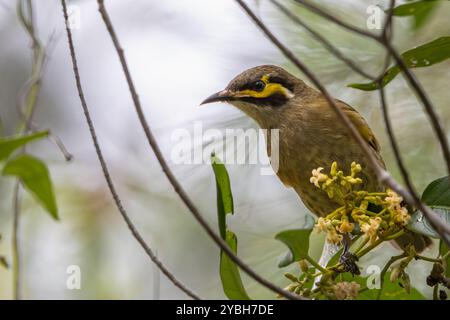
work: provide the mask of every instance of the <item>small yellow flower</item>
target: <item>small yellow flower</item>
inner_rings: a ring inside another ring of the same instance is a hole
[[[330,222],[324,218],[322,217],[320,217],[317,222],[316,224],[316,228],[318,232],[327,232],[329,228],[330,224]]]
[[[330,229],[327,234],[327,238],[326,238],[329,243],[336,244],[340,244],[343,238],[343,236],[337,233],[335,229]]]
[[[339,232],[342,233],[349,233],[353,231],[354,229],[354,223],[351,223],[346,220],[344,220],[339,227]]]
[[[408,212],[408,210],[404,207],[400,207],[395,210],[393,219],[394,219],[395,222],[403,226],[405,226],[409,221],[411,217]]]
[[[361,231],[367,236],[365,237],[369,237],[371,242],[373,242],[376,240],[377,236],[377,232],[381,222],[381,218],[377,217],[369,220],[369,223],[365,223],[361,224]]]
[[[349,183],[349,184],[354,185],[361,184],[363,182],[361,178],[356,178],[349,176],[344,178],[346,179],[342,181],[345,181]]]
[[[338,168],[337,166],[337,162],[335,162],[337,161],[333,162],[330,170],[330,175],[334,177],[335,176],[336,176],[338,171],[337,168]]]
[[[363,210],[367,210],[369,203],[367,200],[363,200],[362,202],[361,200],[361,203],[359,207],[359,209]]]
[[[320,172],[324,169],[321,167],[312,170],[312,177],[310,178],[310,182],[314,184],[316,187],[320,188],[320,183],[325,182],[327,179],[328,181],[328,176],[325,174],[324,174]]]
[[[387,196],[385,199],[386,202],[388,202],[388,209],[390,210],[394,210],[399,207],[401,203],[403,200],[404,199],[395,192],[389,189],[388,191],[387,189]]]
[[[352,162],[351,165],[351,175],[353,176],[362,171],[362,169],[361,165],[355,162]]]

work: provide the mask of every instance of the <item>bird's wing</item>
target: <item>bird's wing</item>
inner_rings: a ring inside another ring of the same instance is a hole
[[[358,130],[361,135],[368,143],[377,153],[380,151],[380,146],[374,134],[365,120],[360,113],[355,110],[355,109],[344,102],[337,99],[338,103],[338,106],[342,109],[349,119],[354,125]]]

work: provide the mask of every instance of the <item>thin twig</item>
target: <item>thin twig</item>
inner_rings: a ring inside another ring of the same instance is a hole
[[[208,224],[176,178],[167,164],[163,155],[146,119],[136,90],[126,60],[123,49],[120,44],[111,20],[105,8],[103,0],[98,0],[99,10],[106,27],[109,33],[120,60],[132,98],[138,117],[149,144],[155,155],[164,173],[177,194],[192,214],[196,220],[211,238],[225,253],[237,265],[246,273],[256,281],[267,288],[287,298],[296,300],[304,298],[291,293],[277,286],[259,275],[238,257],[234,253],[227,244]]]
[[[356,141],[364,153],[372,168],[376,174],[380,182],[389,187],[403,197],[406,202],[413,206],[419,208],[442,238],[450,246],[450,241],[446,234],[450,234],[450,226],[445,223],[439,216],[428,207],[413,197],[410,192],[397,183],[387,171],[381,167],[378,161],[367,143],[363,138],[344,112],[337,106],[335,101],[320,81],[305,64],[296,57],[293,52],[284,45],[267,27],[242,0],[234,0],[239,4],[252,20],[274,45],[278,47],[283,54],[298,68],[305,74],[308,78],[322,93],[329,104],[333,109],[344,124],[349,130],[352,136]]]
[[[19,240],[20,204],[20,182],[18,178],[15,182],[13,192],[13,217],[12,240],[12,264],[13,286],[13,297],[16,301],[21,299],[21,284],[22,280],[21,275],[21,264]]]
[[[393,35],[392,20],[395,4],[395,0],[390,0],[390,5],[387,18],[380,39],[381,43],[387,48],[388,52],[386,60],[385,71],[386,71],[391,55],[395,59],[398,65],[407,79],[410,85],[415,91],[421,100],[432,124],[432,126],[439,141],[447,167],[447,171],[450,175],[450,151],[447,136],[438,116],[433,107],[430,100],[414,75],[409,69],[402,58],[393,47],[391,44]],[[379,88],[381,88],[383,84],[379,83]]]
[[[391,265],[396,261],[403,258],[407,257],[407,254],[403,253],[403,254],[396,256],[391,257],[382,270],[380,274],[380,288],[378,292],[377,297],[376,299],[379,300],[381,296],[383,290],[384,282],[385,275]]]
[[[395,0],[390,0],[390,6],[389,4],[388,14],[384,23],[381,35],[382,38],[389,42],[392,41],[393,33],[394,35],[393,26],[393,16],[395,4]],[[385,57],[384,66],[382,72],[378,77],[378,79],[382,79],[390,64],[391,60],[391,56],[389,52],[387,52]]]
[[[438,296],[439,288],[439,284],[436,284],[433,288],[433,300],[439,300],[439,294]]]
[[[142,237],[129,217],[127,212],[123,206],[110,175],[109,170],[98,141],[94,125],[90,115],[89,109],[87,105],[82,87],[74,45],[71,31],[69,27],[66,0],[61,0],[63,11],[71,58],[76,82],[76,85],[83,110],[90,133],[104,176],[113,199],[127,226],[136,240],[142,247],[151,260],[173,284],[193,299],[199,300],[200,298],[177,279],[175,277],[159,260],[155,254]]]
[[[290,19],[297,24],[301,26],[306,30],[332,54],[337,58],[343,62],[350,68],[362,76],[369,79],[374,80],[377,78],[369,74],[357,65],[349,58],[346,56],[337,48],[329,41],[319,33],[310,27],[283,5],[276,0],[270,0],[274,5]]]
[[[387,16],[385,20],[385,22],[382,29],[382,33],[381,37],[385,38],[386,39],[391,40],[391,39],[393,35],[393,30],[392,26],[393,16],[395,4],[395,0],[390,0]]]
[[[395,158],[403,179],[409,192],[414,200],[418,209],[423,212],[426,210],[416,191],[405,165],[402,159],[399,147],[395,138],[388,112],[388,105],[386,101],[385,92],[383,84],[382,74],[378,80],[378,85],[380,97],[380,103],[382,108],[382,112],[387,134],[394,153]],[[395,5],[395,0],[391,0],[387,18],[381,36],[383,40],[383,43],[387,44],[391,41],[390,37],[393,33],[392,26],[392,21],[393,9]],[[430,221],[430,222],[435,229],[437,225]],[[391,55],[388,52],[387,61]],[[387,68],[387,63],[386,63],[384,72]]]
[[[379,87],[380,104],[381,104],[382,113],[386,129],[387,135],[389,139],[396,161],[405,184],[409,192],[414,199],[415,203],[421,203],[420,198],[417,193],[413,184],[410,177],[402,158],[398,144],[395,137],[388,112],[388,105],[386,101],[385,90],[382,84],[381,78],[378,83]]]
[[[421,101],[423,105],[431,123],[436,136],[438,138],[446,165],[448,174],[450,174],[450,151],[447,136],[443,127],[440,119],[436,112],[434,107],[431,102],[427,94],[415,76],[412,72],[407,66],[405,62],[400,55],[395,49],[390,42],[385,42],[385,45],[388,50],[401,70],[404,76],[409,84],[414,90],[418,97]]]
[[[300,0],[293,0],[298,4],[306,8],[310,11],[315,13],[320,16],[346,29],[362,36],[374,39],[378,39],[378,35],[376,34],[357,27],[341,20],[325,11],[317,6],[312,4],[308,1]]]
[[[444,259],[436,259],[420,255],[416,255],[413,257],[417,260],[423,260],[429,262],[438,263],[442,263],[442,260]]]
[[[379,35],[361,29],[339,19],[307,1],[301,0],[293,0],[297,3],[300,4],[311,11],[344,28],[360,35],[374,40],[385,47],[393,58],[410,86],[415,92],[422,103],[428,116],[441,147],[444,159],[446,163],[447,171],[450,175],[450,152],[448,140],[440,120],[430,100],[425,91],[413,73],[407,66],[405,62],[389,40],[388,42],[383,34]],[[392,11],[391,9],[388,14],[388,20],[386,21],[386,25],[391,25]]]
[[[26,0],[26,8],[23,0],[17,0],[17,15],[21,23],[32,42],[32,73],[30,78],[24,85],[19,92],[17,106],[20,113],[23,113],[23,119],[18,129],[18,135],[26,134],[30,128],[36,107],[41,85],[40,81],[46,57],[45,49],[41,44],[36,31],[34,19],[33,8],[31,0]],[[21,264],[21,257],[19,238],[20,228],[20,179],[16,179],[13,194],[13,217],[12,236],[11,240],[13,261],[12,273],[13,279],[13,295],[14,299],[18,300],[22,298],[21,289],[22,285]],[[20,149],[23,154],[27,151],[25,146]]]

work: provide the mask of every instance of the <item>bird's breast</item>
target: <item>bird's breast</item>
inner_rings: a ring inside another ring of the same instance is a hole
[[[350,174],[350,166],[353,161],[360,163],[363,167],[362,177],[364,181],[363,187],[371,190],[380,189],[376,176],[368,165],[366,158],[360,148],[349,134],[342,130],[332,130],[325,126],[312,128],[306,125],[291,127],[281,127],[279,130],[279,143],[278,148],[279,158],[279,162],[277,174],[279,178],[285,185],[293,188],[298,194],[306,206],[314,213],[320,216],[325,216],[339,206],[333,199],[329,199],[326,193],[310,183],[310,178],[312,174],[312,170],[320,167],[324,168],[323,172],[328,173],[333,162],[336,161],[339,167],[346,174]],[[275,150],[271,147],[272,157]]]

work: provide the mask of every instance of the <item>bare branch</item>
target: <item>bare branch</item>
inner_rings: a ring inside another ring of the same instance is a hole
[[[394,10],[395,4],[395,0],[390,0],[389,8],[388,11],[382,31],[381,37],[390,41],[393,35],[393,31],[392,24]]]
[[[352,136],[360,146],[374,171],[377,175],[380,182],[389,187],[402,196],[408,204],[419,208],[446,243],[450,245],[449,237],[446,234],[450,235],[450,226],[445,223],[439,216],[428,207],[413,197],[411,193],[398,184],[386,170],[381,167],[371,150],[366,141],[362,138],[360,134],[353,124],[338,106],[334,100],[320,81],[309,69],[306,65],[295,56],[293,52],[286,47],[265,25],[242,0],[234,0],[239,4],[258,27],[268,38],[295,66],[307,76],[310,80],[323,94],[325,98],[341,120],[349,130]]]
[[[89,109],[87,105],[82,87],[81,82],[71,31],[68,22],[68,15],[66,2],[65,0],[61,0],[65,22],[71,58],[76,81],[76,84],[84,114],[90,131],[91,136],[106,182],[117,207],[129,229],[134,237],[141,246],[152,261],[173,284],[193,299],[199,300],[200,298],[178,280],[175,277],[159,260],[155,254],[142,237],[129,217],[127,212],[123,206],[110,175],[109,170],[98,141],[94,125],[90,115]]]
[[[423,105],[431,123],[434,131],[439,141],[444,158],[446,163],[447,169],[448,174],[450,174],[450,151],[447,136],[440,120],[428,96],[423,88],[415,76],[412,72],[406,65],[404,61],[397,51],[394,48],[390,42],[385,42],[384,44],[389,52],[392,56],[402,72],[407,81],[417,95],[421,101]]]
[[[302,6],[324,18],[348,30],[363,36],[376,40],[378,39],[378,35],[352,25],[337,18],[313,4],[308,1],[300,0],[293,0],[298,4]]]
[[[402,159],[399,147],[395,138],[388,112],[388,106],[385,95],[385,90],[382,81],[384,73],[388,67],[388,62],[391,55],[388,52],[384,71],[380,76],[378,80],[378,84],[383,117],[385,123],[386,129],[395,158],[405,184],[415,203],[417,208],[418,209],[423,212],[428,211],[428,215],[431,210],[425,207],[415,189],[405,165]],[[387,44],[391,41],[391,37],[393,33],[392,20],[393,10],[395,6],[395,0],[391,0],[387,18],[383,28],[382,35],[383,43]],[[434,219],[430,221],[431,225],[437,230],[440,226],[440,222]],[[445,233],[445,229],[438,233]]]
[[[345,22],[331,15],[308,1],[300,0],[293,0],[297,3],[307,8],[311,11],[348,30],[365,37],[373,39],[385,47],[392,56],[402,72],[408,83],[415,92],[422,103],[429,118],[435,133],[439,141],[446,164],[448,174],[450,174],[450,151],[447,137],[439,118],[429,98],[421,85],[403,60],[401,56],[392,45],[390,41],[386,41],[387,37],[385,28],[381,36],[356,27]],[[390,1],[391,10],[389,10],[388,17],[385,23],[385,27],[391,26],[393,2]]]
[[[401,173],[403,179],[409,192],[414,200],[419,210],[423,212],[426,210],[423,205],[413,185],[408,172],[404,163],[402,159],[398,144],[397,144],[388,113],[388,106],[385,95],[385,90],[381,83],[383,81],[379,80],[379,84],[380,102],[382,109],[383,118],[385,123],[387,134],[389,138],[391,146],[393,150],[396,161]],[[430,221],[435,228],[437,227]]]
[[[21,278],[21,259],[20,255],[19,234],[20,212],[20,181],[17,179],[15,182],[13,192],[13,217],[12,240],[12,263],[13,285],[13,297],[16,301],[21,299],[22,276]]]
[[[19,91],[17,109],[24,115],[18,129],[18,134],[23,134],[29,131],[36,107],[41,85],[40,81],[46,59],[45,49],[41,44],[35,27],[33,9],[31,0],[17,0],[17,15],[19,20],[32,42],[32,70],[30,78]],[[13,298],[17,300],[21,299],[21,295],[22,280],[19,236],[20,230],[20,205],[21,201],[20,194],[20,179],[16,179],[13,194],[13,221],[11,242],[13,261],[12,265],[13,283]],[[23,154],[27,151],[25,146],[20,149]]]
[[[346,64],[350,68],[362,76],[375,81],[376,78],[365,71],[354,63],[351,59],[346,56],[337,48],[335,46],[319,33],[314,30],[310,27],[283,5],[276,0],[270,0],[274,5],[290,19],[297,24],[301,26],[306,30],[331,53],[337,58]]]
[[[176,178],[167,164],[156,140],[153,135],[143,112],[142,107],[127,64],[123,49],[120,44],[112,23],[104,5],[104,0],[98,0],[99,10],[106,27],[109,33],[120,60],[138,117],[149,144],[155,155],[164,173],[178,195],[197,221],[211,238],[233,262],[241,268],[245,272],[256,281],[267,288],[287,298],[296,300],[304,298],[289,292],[277,286],[259,275],[239,258],[234,253],[227,244],[208,224]]]

